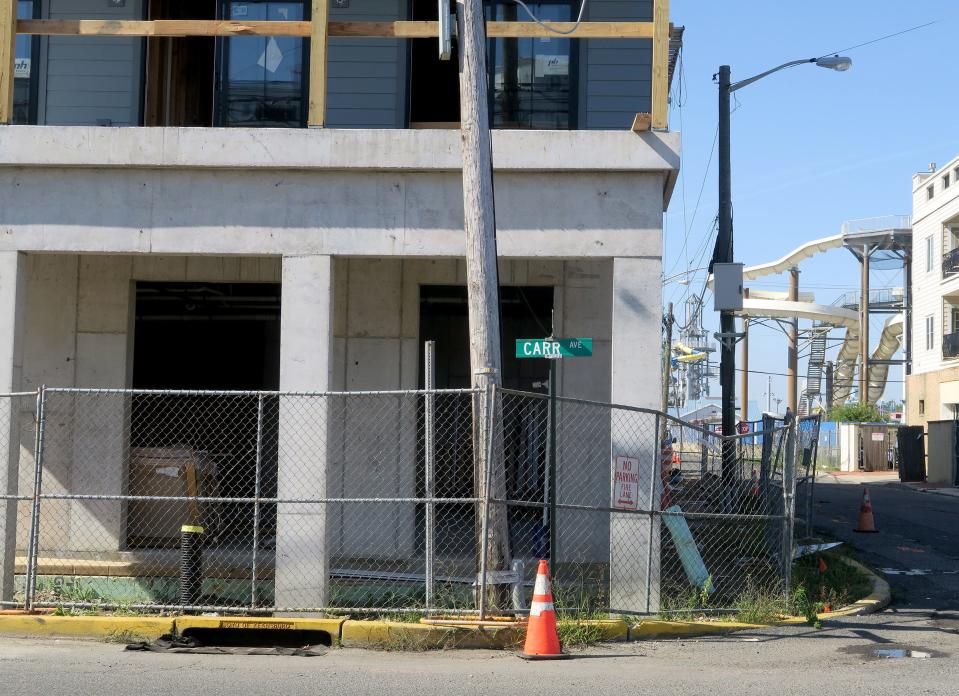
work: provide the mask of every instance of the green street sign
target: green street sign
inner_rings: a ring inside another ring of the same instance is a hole
[[[516,358],[538,358],[553,359],[579,357],[591,357],[593,338],[560,338],[556,339],[516,339]]]

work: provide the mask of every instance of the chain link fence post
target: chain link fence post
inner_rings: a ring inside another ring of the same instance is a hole
[[[261,508],[260,499],[262,495],[262,478],[264,397],[261,393],[257,398],[256,446],[255,457],[252,544],[251,575],[251,609],[255,609],[257,605],[258,555]]]
[[[425,506],[424,535],[425,586],[425,604],[428,611],[434,609],[435,575],[435,523],[436,507],[433,501],[436,492],[435,485],[435,421],[436,399],[434,392],[435,386],[435,341],[426,341],[424,348],[424,384],[426,391],[424,398],[424,493],[426,500]]]
[[[662,478],[662,457],[665,443],[668,437],[668,421],[656,413],[655,420],[655,437],[657,441],[654,448],[655,453],[650,474],[649,507],[649,519],[647,539],[646,599],[646,613],[651,614],[653,553],[654,545],[654,526],[660,524],[660,517],[655,513],[660,506],[655,499],[657,478]]]
[[[784,590],[788,595],[790,590],[792,557],[792,546],[794,529],[795,509],[796,471],[797,449],[800,445],[797,435],[798,425],[798,420],[794,418],[788,426],[786,433],[786,442],[783,463],[784,524],[782,546],[782,562]]]
[[[491,464],[493,455],[494,441],[495,385],[490,385],[484,392],[485,402],[483,412],[485,441],[481,441],[480,445],[484,452],[480,457],[484,486],[483,495],[481,504],[482,516],[480,547],[480,588],[479,617],[480,621],[485,620],[488,607],[487,591],[488,587],[488,563],[489,529],[491,498],[492,468]]]
[[[39,550],[40,500],[42,489],[42,479],[45,425],[46,393],[46,386],[42,384],[37,393],[36,410],[36,424],[34,456],[35,460],[34,486],[31,513],[31,523],[29,535],[25,584],[25,609],[33,610],[35,601],[37,565]]]

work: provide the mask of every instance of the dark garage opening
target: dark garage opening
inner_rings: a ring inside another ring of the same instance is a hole
[[[519,359],[515,357],[515,340],[523,338],[545,338],[551,333],[554,288],[539,286],[504,286],[499,289],[501,316],[501,351],[503,363],[503,384],[505,388],[546,393],[548,386],[549,363],[540,359]],[[470,387],[469,332],[466,288],[462,286],[422,286],[420,290],[420,347],[426,341],[436,341],[436,387],[441,389]],[[542,500],[545,480],[547,435],[547,401],[526,401],[503,415],[508,495],[513,499]],[[436,422],[442,424],[441,447],[436,454],[437,496],[451,498],[472,496],[474,489],[471,403],[464,398],[437,402]],[[470,504],[437,505],[437,546],[461,554],[471,553],[474,545],[474,506]],[[536,508],[512,508],[509,515],[511,542],[515,556],[534,555],[542,551],[545,532],[542,526],[542,511]],[[421,495],[425,491],[424,472],[420,466],[417,484]],[[420,509],[417,523],[422,525],[425,513]],[[420,386],[426,380],[421,373]]]
[[[137,282],[136,291],[133,387],[140,390],[277,390],[279,378],[280,285],[267,283],[189,283]],[[148,496],[254,498],[256,488],[258,415],[261,411],[260,496],[275,496],[278,407],[276,397],[265,397],[262,412],[257,394],[171,394],[139,393],[131,401],[130,495]],[[133,501],[129,504],[127,537],[130,548],[167,548],[177,545],[181,524],[203,524],[207,547],[235,547],[250,551],[255,516],[252,503],[195,503],[191,501]],[[261,545],[268,545],[275,532],[275,508],[264,504],[259,511]]]

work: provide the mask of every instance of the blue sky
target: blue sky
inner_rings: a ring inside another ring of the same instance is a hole
[[[954,40],[959,30],[959,3],[954,0],[879,0],[786,2],[671,0],[671,22],[685,26],[682,73],[674,77],[669,127],[682,132],[683,169],[666,216],[664,271],[666,276],[707,264],[713,248],[713,222],[717,210],[716,151],[707,170],[717,125],[717,90],[712,78],[721,63],[731,65],[733,82],[791,60],[822,55],[934,20],[936,24],[844,53],[853,59],[853,67],[844,74],[806,65],[780,72],[737,92],[732,119],[732,177],[736,260],[749,265],[777,259],[807,240],[836,234],[844,220],[911,212],[911,175],[933,161],[943,164],[959,153],[959,51]],[[849,252],[838,248],[803,264],[799,289],[815,292],[817,302],[830,303],[844,292],[858,288],[860,266]],[[778,329],[758,328],[750,334],[750,370],[784,374],[786,365],[786,338]],[[704,273],[696,273],[690,286],[667,284],[663,298],[681,307],[686,293],[701,291]],[[873,288],[902,285],[901,273],[881,270],[872,275]],[[750,377],[750,400],[764,403],[767,375],[755,373]],[[892,368],[885,398],[902,398],[901,368]],[[787,277],[766,277],[751,287],[785,291]],[[706,325],[712,332],[719,323],[707,293]],[[772,392],[784,398],[786,378],[774,374]],[[872,321],[873,346],[881,331],[882,317]],[[719,396],[718,383],[713,382],[711,395]],[[805,374],[805,361],[800,359],[800,376]]]

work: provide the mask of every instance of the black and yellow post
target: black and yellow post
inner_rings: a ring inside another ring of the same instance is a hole
[[[204,532],[204,527],[197,525],[183,525],[181,529],[180,546],[180,566],[179,589],[181,607],[200,605],[202,585],[202,536]]]

